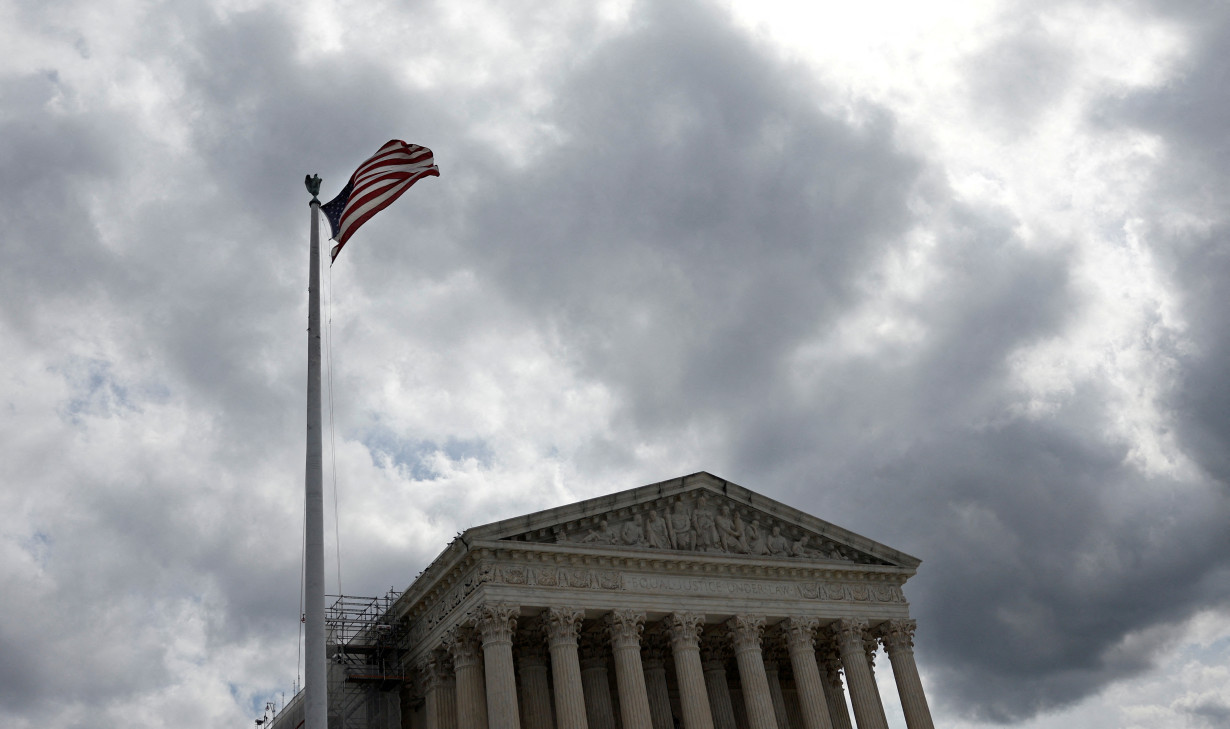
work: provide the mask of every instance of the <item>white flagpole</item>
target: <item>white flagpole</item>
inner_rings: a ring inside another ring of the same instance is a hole
[[[315,176],[307,178],[306,183],[313,196],[311,200],[308,353],[307,428],[305,490],[305,689],[305,729],[326,729],[328,717],[325,630],[325,577],[323,535],[323,479],[321,409],[321,343],[319,287],[320,283],[319,202],[317,197],[321,180]]]

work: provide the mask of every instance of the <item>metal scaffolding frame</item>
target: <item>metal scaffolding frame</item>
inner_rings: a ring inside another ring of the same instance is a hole
[[[401,647],[406,626],[388,621],[389,610],[402,594],[391,588],[384,596],[366,597],[338,595],[327,609],[325,615],[328,649],[331,657],[330,676],[330,702],[341,719],[341,729],[366,729],[370,727],[397,726],[400,722],[389,714],[398,713],[398,691],[408,678]]]

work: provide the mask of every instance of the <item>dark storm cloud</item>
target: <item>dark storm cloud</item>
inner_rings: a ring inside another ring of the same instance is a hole
[[[233,24],[176,15],[163,7],[147,20],[151,40],[179,22],[186,29],[160,71],[183,74],[192,105],[182,122],[213,142],[178,151],[139,134],[150,121],[115,110],[79,109],[75,90],[54,70],[3,81],[7,113],[0,117],[0,152],[4,266],[0,269],[10,330],[43,347],[49,372],[64,379],[71,397],[60,411],[67,425],[43,455],[31,452],[9,460],[10,473],[29,474],[20,486],[47,525],[49,550],[38,580],[46,606],[0,628],[0,672],[23,678],[4,681],[0,701],[5,711],[45,712],[55,705],[108,706],[166,685],[170,675],[157,605],[221,598],[232,612],[212,627],[217,646],[233,640],[262,640],[273,620],[293,626],[296,587],[296,504],[279,503],[266,484],[243,483],[260,475],[260,465],[289,446],[272,433],[292,433],[299,388],[288,384],[301,365],[297,348],[270,333],[299,331],[301,296],[280,285],[286,256],[305,269],[284,231],[305,227],[306,217],[271,221],[268,210],[306,209],[304,192],[293,185],[272,185],[270,177],[301,178],[303,143],[324,146],[323,129],[341,124],[319,118],[332,91],[312,84],[312,71],[288,63],[287,24],[275,14],[240,15]],[[186,442],[164,449],[138,439],[111,453],[94,452],[93,469],[71,456],[91,441],[110,438],[113,426],[135,425],[169,403],[192,411]],[[105,241],[101,218],[126,218],[122,239]],[[322,133],[305,140],[295,126],[299,118]],[[166,194],[148,199],[144,185],[159,185]],[[270,189],[296,195],[293,207]],[[40,468],[16,465],[41,456]],[[278,530],[290,536],[282,555]],[[143,56],[157,61],[147,42]]]
[[[0,251],[6,264],[0,268],[0,278],[9,302],[55,299],[88,291],[97,297],[104,285],[99,280],[119,272],[97,246],[82,244],[95,238],[89,206],[89,193],[123,168],[118,141],[108,136],[106,129],[122,122],[111,113],[52,113],[48,107],[71,94],[53,68],[33,74],[0,80],[0,94],[10,111],[0,113],[0,165],[6,172],[0,179],[0,194],[6,202],[0,209],[0,222],[6,234],[0,238]],[[22,331],[27,331],[40,312],[35,306],[4,306],[2,315]]]
[[[1171,403],[1185,445],[1204,468],[1230,490],[1230,384],[1224,364],[1230,360],[1230,330],[1225,325],[1230,299],[1230,223],[1224,214],[1230,197],[1230,135],[1230,60],[1224,52],[1230,40],[1230,12],[1222,5],[1203,3],[1158,4],[1156,13],[1182,23],[1196,41],[1177,80],[1163,88],[1107,103],[1098,116],[1099,122],[1115,129],[1137,128],[1159,135],[1165,144],[1166,167],[1157,178],[1145,218],[1148,224],[1145,240],[1174,278],[1194,347],[1174,352],[1182,364]]]
[[[1096,382],[1081,383],[1058,411],[1032,420],[1016,417],[1008,368],[1013,353],[1056,334],[1081,308],[1065,255],[1024,246],[1008,213],[953,201],[942,174],[896,144],[891,114],[864,107],[857,125],[824,113],[826,94],[703,5],[671,2],[640,5],[630,29],[578,57],[549,84],[550,103],[539,113],[557,144],[522,167],[506,164],[457,109],[493,114],[490,91],[415,91],[387,67],[339,54],[300,55],[290,17],[271,9],[225,15],[168,6],[153,9],[136,52],[173,76],[185,147],[142,139],[137,112],[76,110],[73,89],[54,68],[0,80],[0,180],[5,323],[39,350],[65,391],[63,433],[5,467],[30,479],[30,494],[63,491],[64,497],[37,502],[23,548],[40,567],[40,634],[68,625],[49,642],[11,619],[0,625],[0,708],[33,716],[65,701],[99,706],[166,685],[166,646],[141,628],[157,619],[152,602],[217,600],[207,633],[210,649],[293,640],[297,567],[302,402],[304,173],[324,174],[328,196],[382,140],[399,136],[433,146],[446,176],[417,203],[391,208],[346,255],[368,273],[354,285],[361,295],[466,268],[501,302],[555,334],[581,372],[617,393],[622,441],[589,446],[591,461],[632,463],[637,442],[669,441],[696,423],[715,424],[717,463],[680,464],[680,474],[704,467],[925,559],[910,592],[933,703],[967,715],[1005,721],[1075,701],[1149,666],[1155,644],[1124,648],[1125,635],[1173,622],[1226,598],[1225,504],[1203,487],[1140,474],[1108,431],[1107,395]],[[1158,225],[1152,238],[1179,278],[1196,351],[1184,350],[1172,402],[1184,444],[1212,476],[1230,484],[1230,397],[1223,372],[1230,345],[1222,320],[1230,277],[1225,224],[1193,233]],[[1208,28],[1183,84],[1107,108],[1103,122],[1154,129],[1170,144],[1176,160],[1158,186],[1159,207],[1225,206],[1226,25]],[[927,296],[912,305],[920,339],[886,355],[838,353],[818,364],[797,364],[798,351],[825,339],[853,309],[873,299],[876,266],[908,248],[908,231],[922,224],[938,238]],[[1004,123],[1026,123],[1062,89],[1070,57],[1025,21],[980,60],[970,87]],[[487,443],[442,432],[439,443],[359,426],[370,452],[412,469],[431,450],[495,461]],[[168,441],[116,442],[109,461],[61,456],[108,437],[108,423],[133,423],[172,406],[189,413],[186,433]],[[405,587],[420,556],[369,542],[348,581],[359,594]],[[83,319],[112,338],[102,352],[54,337],[59,322]],[[420,324],[452,342],[474,326],[469,316]],[[121,239],[105,241],[100,209],[122,211]],[[1189,710],[1213,722],[1224,707],[1208,703]],[[133,180],[161,186],[162,195],[132,194]],[[100,55],[87,33],[62,41]],[[102,605],[86,622],[77,608]]]
[[[356,164],[388,138],[418,134],[447,144],[452,123],[429,96],[402,88],[388,68],[324,53],[297,62],[296,29],[286,15],[270,9],[224,15],[202,8],[161,5],[132,20],[138,29],[130,51],[167,99],[151,119],[139,107],[81,102],[84,90],[54,68],[0,80],[0,152],[4,265],[0,277],[6,293],[0,315],[31,352],[66,392],[55,413],[64,427],[6,462],[8,495],[34,516],[13,536],[46,538],[45,557],[17,589],[31,592],[0,629],[0,717],[54,716],[85,706],[98,727],[108,723],[98,712],[168,692],[182,676],[174,666],[167,634],[189,630],[176,624],[176,610],[204,611],[206,655],[258,647],[270,655],[290,653],[277,675],[292,678],[298,586],[302,444],[307,196],[298,180],[311,171],[326,176],[326,195],[339,189]],[[358,570],[363,594],[412,577],[406,553],[374,555]],[[105,79],[124,97],[133,76]],[[235,681],[254,669],[230,667]],[[89,444],[119,440],[111,450]]]
[[[618,388],[641,435],[716,416],[726,424],[729,474],[927,559],[914,592],[923,654],[939,680],[937,701],[954,712],[993,721],[1014,721],[1088,697],[1114,681],[1147,670],[1157,645],[1122,649],[1127,635],[1178,621],[1225,597],[1215,578],[1225,570],[1224,505],[1203,486],[1142,475],[1111,432],[1110,394],[1095,383],[1081,384],[1059,411],[1032,420],[1013,414],[1012,354],[1059,334],[1086,303],[1070,287],[1068,253],[1031,250],[1014,237],[1015,220],[1004,212],[955,204],[917,160],[895,149],[888,116],[857,129],[822,114],[813,93],[791,85],[787,73],[706,11],[677,5],[653,11],[656,20],[598,51],[564,83],[555,116],[563,142],[528,174],[520,170],[491,189],[471,239],[500,287],[559,326],[587,371]],[[824,387],[803,398],[789,385],[787,358],[861,300],[854,286],[885,253],[904,247],[905,231],[919,219],[906,207],[911,198],[925,200],[938,240],[936,283],[914,313],[926,334],[900,361],[849,358],[810,374]],[[1070,59],[1034,24],[1025,23],[977,63],[977,93],[1000,100],[1001,114],[1024,122],[1062,92]]]
[[[732,415],[766,392],[785,349],[829,318],[850,297],[849,282],[907,223],[904,200],[918,171],[917,162],[893,150],[891,122],[881,114],[857,130],[818,112],[815,89],[797,82],[712,11],[689,2],[645,6],[650,22],[596,52],[561,84],[552,116],[564,141],[526,172],[505,173],[476,204],[477,221],[469,236],[482,265],[512,297],[563,329],[584,370],[617,388],[640,428],[674,427],[697,415]]]

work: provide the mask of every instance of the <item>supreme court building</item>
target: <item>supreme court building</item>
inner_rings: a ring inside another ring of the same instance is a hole
[[[456,538],[407,589],[384,607],[375,626],[334,641],[332,708],[352,683],[365,686],[364,725],[395,729],[888,729],[881,693],[897,690],[908,729],[932,729],[932,721],[913,655],[914,626],[902,588],[920,560],[704,472],[469,529]],[[880,644],[890,658],[892,679],[871,660]],[[333,709],[330,726],[355,726]]]

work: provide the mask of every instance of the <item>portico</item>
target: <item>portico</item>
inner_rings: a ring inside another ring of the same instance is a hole
[[[416,677],[402,706],[402,726],[439,729],[674,729],[803,729],[887,729],[881,693],[868,653],[882,643],[888,654],[908,729],[933,729],[912,651],[914,626],[901,588],[920,563],[918,559],[708,474],[701,473],[474,528],[458,536],[401,597],[388,614],[404,628],[404,662]]]

